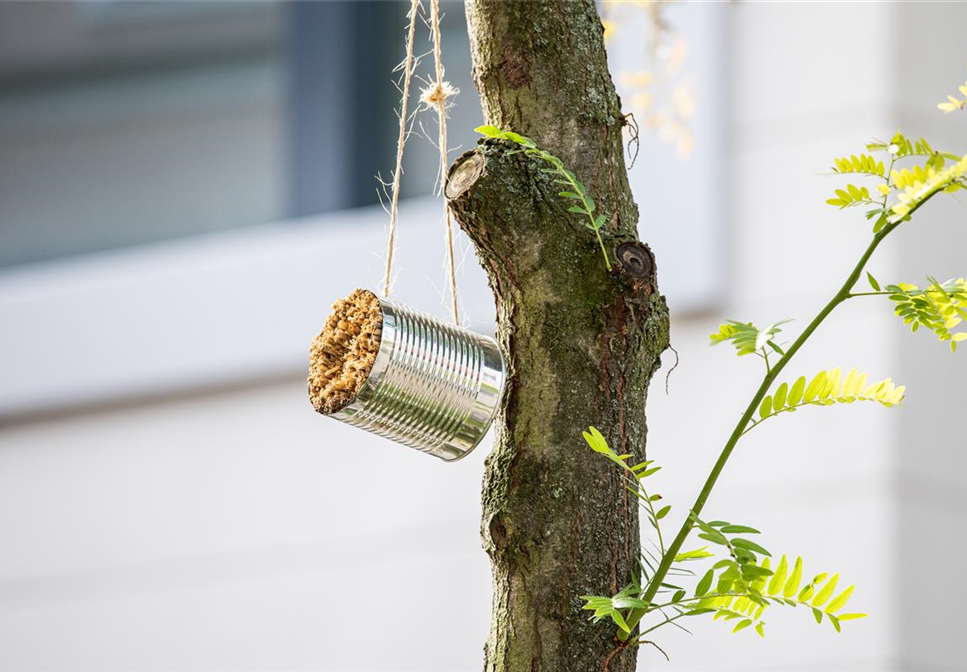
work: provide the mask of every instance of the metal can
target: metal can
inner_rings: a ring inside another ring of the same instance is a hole
[[[494,339],[441,321],[383,298],[379,298],[383,322],[379,349],[367,379],[353,401],[329,416],[448,461],[460,459],[476,447],[488,431],[499,405],[505,382],[505,368],[500,350]]]

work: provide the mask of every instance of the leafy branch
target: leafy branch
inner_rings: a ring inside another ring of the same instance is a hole
[[[784,354],[784,350],[772,339],[781,331],[780,326],[792,320],[785,320],[771,324],[760,329],[751,323],[745,323],[729,320],[719,326],[719,331],[710,336],[711,345],[717,345],[722,342],[731,341],[739,356],[756,353],[761,353],[767,346],[780,355]]]
[[[606,221],[606,217],[602,214],[595,215],[596,205],[574,173],[566,168],[561,159],[542,149],[538,148],[532,139],[510,131],[504,131],[492,125],[476,127],[475,131],[489,138],[507,140],[524,148],[518,151],[549,164],[553,167],[541,171],[554,176],[553,183],[568,187],[558,193],[560,197],[578,202],[568,208],[569,212],[586,216],[588,221],[583,224],[595,234],[608,271],[611,271],[611,264],[600,232]]]
[[[828,371],[821,371],[807,384],[807,377],[800,377],[791,386],[783,382],[772,395],[765,395],[759,407],[759,420],[753,419],[743,433],[747,433],[767,419],[784,412],[793,412],[805,406],[827,406],[837,404],[849,404],[859,401],[874,401],[888,408],[901,404],[906,388],[902,386],[897,387],[890,378],[869,384],[866,375],[852,368],[843,380],[839,367]]]
[[[941,342],[949,342],[952,353],[956,351],[958,343],[967,340],[967,331],[951,332],[967,318],[967,280],[962,278],[941,283],[933,278],[928,278],[930,285],[923,290],[913,284],[886,285],[886,293],[895,304],[895,314],[903,320],[915,332],[924,327],[934,332]]]
[[[895,305],[895,312],[914,331],[927,327],[956,351],[957,343],[967,339],[967,332],[952,331],[967,319],[967,281],[963,278],[942,283],[932,279],[925,289],[909,284],[881,286],[865,267],[883,241],[935,195],[967,187],[967,158],[934,150],[925,139],[911,140],[897,132],[888,144],[877,140],[867,145],[869,153],[886,153],[888,161],[865,154],[834,160],[836,174],[860,174],[883,180],[877,187],[880,197],[874,200],[867,188],[848,185],[827,202],[841,209],[861,204],[871,205],[866,218],[875,220],[873,236],[839,289],[786,350],[774,341],[784,321],[759,328],[751,323],[728,320],[709,338],[712,345],[730,341],[739,356],[757,354],[766,360],[765,376],[727,440],[680,529],[666,549],[660,528],[668,506],[657,513],[651,505],[654,499],[641,489],[640,470],[649,470],[650,461],[629,467],[627,455],[615,455],[596,428],[584,433],[587,443],[629,472],[639,498],[648,503],[649,519],[659,533],[661,556],[656,567],[645,559],[641,585],[635,580],[614,597],[584,596],[585,608],[592,611],[594,619],[610,618],[618,628],[618,639],[642,645],[646,634],[689,616],[712,614],[715,620],[735,621],[734,633],[753,626],[760,635],[764,634],[763,614],[769,605],[807,606],[818,623],[827,619],[838,632],[842,622],[864,616],[858,613],[838,614],[854,591],[852,585],[835,595],[840,575],[818,574],[802,587],[802,560],[798,558],[791,569],[785,555],[772,570],[769,551],[750,537],[759,530],[722,521],[705,522],[699,516],[741,437],[769,418],[796,411],[806,405],[823,406],[869,401],[891,408],[903,402],[905,388],[887,379],[869,383],[868,376],[853,369],[844,376],[839,368],[819,372],[810,381],[804,376],[772,388],[797,353],[837,307],[857,296],[887,296]],[[725,556],[702,576],[690,597],[685,589],[667,582],[666,577],[691,574],[685,565],[715,556],[708,548],[718,548]],[[909,157],[926,157],[925,164],[897,170],[897,161]],[[695,529],[706,545],[683,552],[684,545]],[[865,272],[873,292],[855,292],[855,287]],[[644,617],[654,614],[661,615],[658,624],[638,627]],[[769,352],[780,356],[770,367]]]
[[[840,614],[854,591],[851,585],[834,597],[840,575],[818,574],[803,587],[803,560],[798,558],[790,571],[788,559],[784,554],[775,570],[770,568],[771,552],[747,537],[760,533],[756,529],[723,521],[704,522],[692,513],[689,520],[700,529],[699,537],[727,551],[728,557],[720,560],[704,573],[689,597],[686,590],[667,584],[658,593],[671,594],[667,601],[648,602],[640,597],[640,585],[634,581],[612,597],[583,595],[584,609],[592,612],[591,619],[597,621],[608,618],[629,638],[634,627],[627,619],[635,610],[661,614],[661,620],[639,632],[633,644],[653,643],[643,637],[666,625],[675,625],[680,618],[710,614],[713,620],[738,621],[732,629],[734,634],[751,626],[764,638],[766,621],[762,617],[769,606],[807,607],[818,624],[825,619],[839,632],[840,622],[865,617],[862,613]],[[715,556],[702,549],[678,555],[675,562]]]
[[[583,433],[586,442],[594,451],[607,457],[625,471],[631,484],[626,486],[640,501],[646,512],[649,522],[656,531],[658,539],[660,552],[664,555],[665,549],[659,522],[671,511],[671,506],[663,506],[656,510],[654,504],[662,499],[661,495],[649,493],[646,489],[643,481],[660,470],[661,466],[652,466],[655,461],[647,460],[632,466],[627,465],[631,454],[619,455],[611,449],[606,440],[597,428],[589,426],[589,430]]]

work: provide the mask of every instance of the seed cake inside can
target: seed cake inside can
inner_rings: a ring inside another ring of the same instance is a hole
[[[310,347],[310,359],[308,379],[308,392],[311,403],[318,412],[328,415],[337,412],[353,401],[367,379],[374,363],[380,346],[382,326],[382,314],[379,299],[370,291],[358,289],[347,297],[335,302],[320,334],[314,338]]]

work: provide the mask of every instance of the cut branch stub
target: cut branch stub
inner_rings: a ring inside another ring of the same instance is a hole
[[[619,268],[633,278],[644,280],[651,280],[654,275],[654,268],[655,264],[653,255],[650,249],[646,244],[636,241],[621,244],[617,249],[616,254]]]
[[[475,152],[471,152],[455,162],[448,175],[445,194],[448,199],[453,199],[458,197],[473,185],[484,172],[486,165],[486,160],[483,155]]]

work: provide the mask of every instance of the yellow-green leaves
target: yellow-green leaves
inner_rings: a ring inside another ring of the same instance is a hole
[[[865,203],[868,204],[875,204],[872,199],[868,187],[858,187],[852,184],[848,184],[845,189],[836,189],[834,198],[827,199],[826,203],[838,207],[842,209]]]
[[[928,164],[933,165],[939,159],[944,157],[958,160],[956,156],[934,150],[924,137],[911,139],[905,136],[898,131],[888,142],[876,139],[866,145],[867,150],[871,152],[884,152],[896,159],[912,156],[922,156],[929,157]],[[943,165],[941,160],[940,167]]]
[[[878,234],[886,225],[903,220],[917,207],[941,190],[952,191],[965,186],[964,177],[967,172],[967,157],[934,150],[924,138],[911,139],[898,132],[887,142],[876,139],[866,146],[869,153],[834,159],[834,172],[838,174],[851,174],[872,177],[883,182],[876,185],[876,197],[872,197],[868,188],[850,184],[835,191],[835,197],[827,199],[827,203],[842,209],[864,204],[871,207],[865,212],[867,219],[875,220],[873,231]],[[925,165],[906,168],[893,165],[898,161],[909,157],[926,157]],[[883,152],[889,156],[889,168],[872,154]],[[888,198],[895,189],[897,193],[896,201],[888,205]],[[953,164],[945,168],[949,160]]]
[[[764,637],[762,616],[770,605],[794,607],[805,606],[819,624],[827,619],[835,630],[840,632],[840,622],[865,617],[858,613],[835,615],[845,606],[853,591],[852,585],[833,598],[840,578],[838,574],[828,579],[828,573],[817,574],[805,587],[800,588],[803,574],[803,560],[798,556],[790,568],[790,560],[784,554],[774,570],[770,569],[769,558],[764,558],[760,565],[754,560],[738,561],[734,559],[721,560],[701,578],[695,590],[695,596],[685,601],[693,603],[693,609],[685,615],[713,614],[713,620],[737,621],[733,633],[755,624],[757,633]],[[697,525],[703,530],[709,527],[729,528],[716,523],[722,522],[705,523],[693,517]],[[742,625],[748,619],[749,625]]]
[[[965,99],[960,99],[952,95],[947,95],[947,100],[938,104],[937,107],[946,114],[959,110],[962,110],[967,104],[967,83],[966,83],[958,87],[959,93],[965,97]]]
[[[924,327],[934,332],[941,342],[949,342],[951,351],[955,352],[959,343],[967,339],[967,331],[953,332],[955,328],[967,319],[967,279],[961,278],[940,283],[931,277],[929,286],[923,289],[909,283],[887,286],[884,290],[891,293],[889,298],[895,302],[895,313],[915,332]]]
[[[791,388],[785,383],[779,386],[774,395],[765,397],[760,405],[759,412],[760,422],[766,418],[781,412],[790,412],[806,405],[819,405],[848,404],[860,401],[874,401],[888,407],[901,403],[904,397],[905,387],[895,385],[890,379],[869,383],[867,374],[858,372],[855,368],[850,370],[844,379],[839,368],[821,371],[807,384],[805,377],[801,377],[794,382]]]
[[[943,169],[942,155],[936,155],[941,157],[940,167],[929,165],[922,168],[917,167],[912,170],[892,171],[891,176],[895,183],[898,179],[905,186],[901,187],[897,184],[898,189],[897,200],[890,209],[891,213],[890,221],[894,222],[905,218],[914,209],[941,190],[952,191],[962,188],[964,184],[964,177],[967,172],[967,156],[962,158],[954,157],[955,163]]]
[[[772,338],[781,332],[781,325],[785,324],[791,320],[784,320],[770,324],[763,328],[758,328],[752,323],[744,323],[733,320],[729,320],[724,323],[720,324],[717,332],[710,335],[710,345],[717,345],[724,342],[731,341],[739,356],[756,353],[762,356],[767,348],[781,355],[784,353],[782,349]]]
[[[890,174],[890,178],[895,187],[899,189],[903,189],[923,183],[937,173],[932,167],[927,167],[915,166],[910,169],[892,170]]]
[[[874,157],[864,154],[860,154],[859,156],[855,155],[848,157],[834,159],[834,172],[839,173],[861,173],[876,176],[883,177],[885,172],[884,163],[875,159]]]
[[[586,602],[581,608],[593,612],[591,619],[596,622],[604,618],[610,618],[622,631],[629,633],[630,629],[622,613],[622,609],[647,608],[649,604],[631,595],[637,592],[637,586],[631,585],[612,597],[596,596],[585,595],[580,598]]]
[[[675,563],[693,560],[698,560],[710,557],[714,557],[714,554],[707,551],[708,546],[702,546],[704,547],[690,551],[680,553],[675,556]]]

